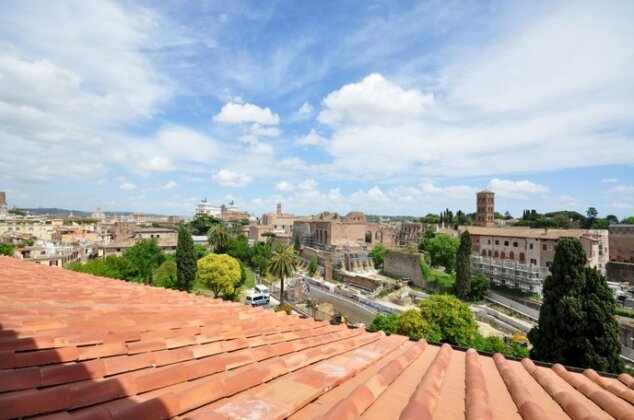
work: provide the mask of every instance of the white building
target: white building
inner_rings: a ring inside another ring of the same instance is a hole
[[[208,202],[205,198],[197,205],[196,214],[207,214],[220,219],[222,215],[222,210],[221,206],[218,206]]]

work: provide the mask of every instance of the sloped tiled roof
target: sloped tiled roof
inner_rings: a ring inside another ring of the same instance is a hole
[[[164,418],[205,419],[234,418],[353,419],[434,418],[505,419],[613,418],[634,419],[634,379],[625,373],[617,378],[602,377],[590,370],[577,374],[557,364],[551,368],[536,366],[528,359],[521,362],[506,360],[503,356],[487,357],[470,350],[466,352],[406,339],[305,319],[190,294],[128,283],[0,257],[0,419],[41,415],[56,419],[141,419]]]

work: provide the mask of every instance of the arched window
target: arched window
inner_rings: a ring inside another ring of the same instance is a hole
[[[484,256],[486,256],[486,250],[482,250],[482,251],[481,255]]]
[[[515,255],[513,251],[511,251],[509,257],[509,258],[513,260],[515,259]]]
[[[498,251],[495,251],[494,254],[494,258],[499,258],[499,254]]]
[[[488,255],[490,258],[492,254],[491,250],[488,250]]]
[[[506,256],[505,252],[501,252],[501,259],[505,259],[506,257]]]
[[[525,262],[525,255],[522,251],[519,255],[519,261],[521,262]]]

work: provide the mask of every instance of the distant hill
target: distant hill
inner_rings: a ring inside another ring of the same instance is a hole
[[[35,215],[47,215],[62,216],[66,217],[72,212],[73,215],[77,217],[90,217],[93,212],[56,208],[25,208],[21,209]],[[134,214],[134,212],[126,211],[115,212],[111,211],[104,211],[103,213],[107,216],[119,215],[124,216],[128,216]],[[165,215],[157,214],[145,214],[146,216],[153,217],[162,217]]]

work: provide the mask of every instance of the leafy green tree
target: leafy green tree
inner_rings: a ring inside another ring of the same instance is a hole
[[[438,341],[446,342],[451,344],[463,346],[469,346],[476,337],[478,327],[475,321],[469,305],[463,303],[454,296],[446,295],[433,295],[428,298],[423,300],[418,303],[422,319],[432,328],[432,332],[438,337]]]
[[[284,301],[284,282],[285,278],[292,276],[297,264],[297,257],[292,246],[280,244],[278,244],[273,251],[271,259],[271,264],[269,267],[269,272],[274,276],[280,279],[280,304],[283,305]]]
[[[236,259],[226,254],[215,254],[211,253],[197,261],[198,278],[201,284],[210,289],[216,298],[221,295],[231,295],[239,283],[241,276],[240,264]]]
[[[271,263],[271,259],[272,253],[271,247],[264,243],[258,242],[253,246],[251,259],[250,260],[251,266],[258,270],[260,274],[264,274],[268,269]]]
[[[248,243],[248,238],[244,234],[240,234],[235,238],[230,238],[228,242],[226,247],[227,251],[226,253],[238,259],[244,263],[248,263],[252,255],[252,249]]]
[[[605,220],[609,223],[607,224],[618,224],[619,222],[619,220],[617,216],[612,214],[605,216]]]
[[[483,273],[479,273],[472,277],[469,293],[469,299],[474,302],[483,300],[487,293],[490,287],[490,281]]]
[[[396,324],[398,320],[398,315],[391,313],[384,315],[377,313],[371,324],[366,328],[370,331],[383,331],[387,333],[391,333],[395,332]]]
[[[294,239],[294,250],[297,252],[299,252],[301,247],[300,238],[299,240],[299,235],[296,235]]]
[[[188,227],[194,235],[207,235],[208,233],[213,227],[221,224],[220,220],[208,214],[196,214],[193,219],[189,222]]]
[[[194,248],[196,256],[196,260],[197,260],[203,257],[208,254],[209,254],[209,250],[207,246],[200,244],[194,244]]]
[[[266,238],[266,243],[270,246],[272,246],[274,239],[277,235],[273,232],[265,232],[261,235]]]
[[[177,264],[175,261],[169,260],[165,260],[159,267],[154,270],[153,275],[153,285],[166,288],[173,289],[178,289],[180,285],[178,281]]]
[[[197,262],[197,257],[193,242],[191,235],[184,227],[179,227],[178,238],[175,256],[176,260],[175,264],[177,268],[177,277],[178,289],[182,291],[190,291],[196,278]]]
[[[382,269],[383,268],[386,251],[386,250],[385,246],[381,245],[377,245],[370,251],[369,255],[372,259],[374,264],[374,267],[378,269]]]
[[[623,219],[621,221],[622,224],[634,225],[634,216],[630,216]]]
[[[421,251],[425,251],[426,249],[429,245],[430,240],[432,239],[437,235],[434,231],[430,229],[426,229],[423,234],[421,240],[418,247],[420,252]]]
[[[553,363],[558,363],[619,373],[623,367],[619,359],[620,347],[618,339],[618,326],[614,317],[616,310],[614,299],[604,278],[595,270],[586,268],[586,255],[581,243],[577,238],[560,238],[557,244],[554,259],[550,268],[551,274],[545,279],[543,289],[543,302],[540,312],[538,325],[530,331],[528,337],[532,344],[531,358]]]
[[[420,218],[419,220],[421,223],[434,224],[439,224],[440,222],[440,216],[436,214],[430,213],[429,213],[425,216]]]
[[[464,231],[461,236],[456,258],[456,277],[455,288],[457,296],[461,299],[465,300],[468,298],[471,287],[471,236],[469,231]]]
[[[479,334],[478,333],[475,339],[470,346],[475,349],[492,353],[500,353],[507,356],[522,358],[528,357],[529,353],[527,348],[518,344],[506,344],[501,338],[492,335],[485,337]]]
[[[456,254],[460,243],[459,239],[448,235],[438,235],[431,239],[430,239],[425,247],[425,250],[430,256],[431,265],[436,267],[443,266],[447,272],[451,272],[454,270],[456,261]]]
[[[403,312],[399,315],[394,328],[394,332],[416,339],[424,338],[430,341],[437,342],[441,340],[440,331],[437,325],[431,325],[422,317],[420,312],[414,308]]]
[[[112,268],[117,274],[116,278],[123,279],[129,281],[133,281],[139,277],[139,269],[130,259],[125,256],[109,255],[105,260],[108,266]]]
[[[209,243],[213,248],[216,253],[225,253],[229,240],[229,234],[225,227],[221,225],[217,225],[210,230],[208,235],[208,239]]]
[[[308,272],[309,276],[313,276],[318,270],[318,261],[316,257],[313,257],[309,262],[308,268]]]
[[[0,243],[0,255],[11,256],[13,256],[14,250],[14,246],[11,244],[4,243]]]
[[[130,248],[124,253],[124,257],[128,259],[137,267],[141,280],[146,284],[150,284],[152,281],[153,270],[162,264],[165,259],[165,255],[155,239],[142,239]]]

